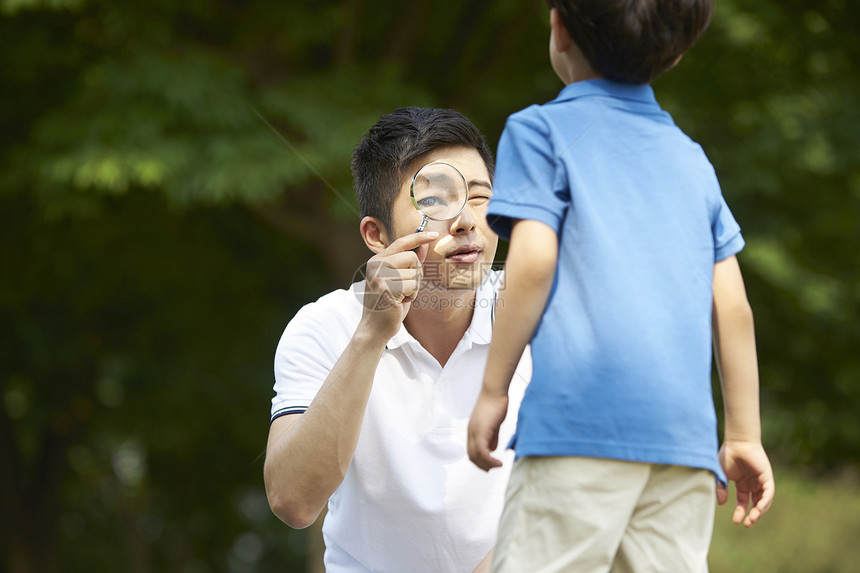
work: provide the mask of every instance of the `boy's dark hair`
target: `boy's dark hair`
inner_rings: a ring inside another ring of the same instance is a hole
[[[492,181],[494,169],[493,156],[484,138],[468,118],[455,110],[414,107],[404,107],[381,117],[359,141],[352,155],[351,169],[361,217],[370,216],[380,219],[389,235],[393,235],[392,206],[405,178],[413,174],[407,172],[414,160],[424,154],[439,148],[459,146],[475,149],[484,161]]]
[[[712,0],[546,0],[548,7],[557,9],[566,28],[593,69],[606,78],[621,82],[640,84],[649,83],[672,66],[693,45],[708,26],[713,9]]]

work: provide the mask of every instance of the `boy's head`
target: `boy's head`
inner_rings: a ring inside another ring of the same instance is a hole
[[[713,7],[712,0],[546,0],[548,7],[557,10],[566,30],[594,71],[606,78],[625,83],[648,83],[673,66],[684,53],[693,46],[709,23]]]
[[[406,178],[411,178],[413,174],[408,171],[416,159],[436,149],[451,147],[462,147],[475,149],[482,159],[492,179],[494,164],[493,157],[484,138],[470,120],[455,110],[412,107],[406,107],[382,116],[359,141],[353,153],[351,167],[361,217],[373,216],[384,225],[389,234],[393,236],[392,206]]]

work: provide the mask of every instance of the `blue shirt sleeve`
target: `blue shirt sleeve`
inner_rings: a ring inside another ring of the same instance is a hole
[[[528,219],[543,222],[558,232],[564,219],[569,203],[569,191],[555,159],[548,130],[541,120],[512,117],[507,121],[498,146],[494,191],[487,214],[488,222],[492,229],[503,238],[509,239],[513,220]]]
[[[741,234],[740,227],[734,218],[724,198],[720,196],[719,204],[716,210],[716,214],[712,221],[712,230],[714,241],[714,261],[715,263],[725,259],[741,251],[746,244]]]

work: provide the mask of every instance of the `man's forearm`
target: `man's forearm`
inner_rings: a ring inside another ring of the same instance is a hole
[[[524,220],[516,223],[512,231],[511,242],[506,262],[505,286],[499,294],[492,340],[484,381],[484,391],[497,395],[506,394],[515,369],[539,322],[547,302],[554,278],[558,252],[557,236],[551,228],[537,221]]]
[[[278,517],[293,527],[301,528],[312,524],[331,495],[341,483],[351,462],[356,447],[375,373],[386,341],[369,333],[359,327],[305,413],[276,419],[270,430],[264,473],[266,489],[272,509]]]

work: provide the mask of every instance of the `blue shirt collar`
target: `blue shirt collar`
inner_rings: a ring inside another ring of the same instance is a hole
[[[585,96],[604,96],[646,103],[657,104],[652,87],[647,84],[636,84],[622,83],[602,78],[600,79],[586,80],[575,82],[564,87],[554,101],[558,102],[570,100]]]

